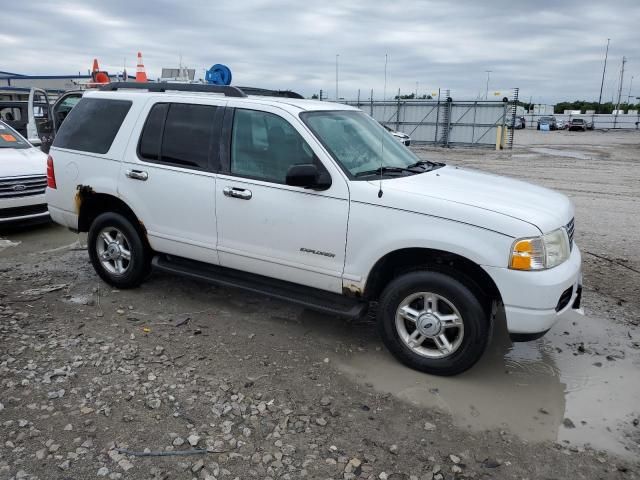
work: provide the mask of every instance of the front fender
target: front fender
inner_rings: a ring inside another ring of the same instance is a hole
[[[462,256],[480,266],[506,267],[513,237],[457,221],[379,206],[356,202],[352,202],[348,229],[344,277],[346,287],[363,290],[369,274],[379,259],[394,251],[409,248],[421,248],[439,250]]]

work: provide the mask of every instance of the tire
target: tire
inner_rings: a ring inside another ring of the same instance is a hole
[[[139,286],[149,274],[151,267],[151,254],[144,242],[138,229],[133,225],[129,219],[119,213],[107,212],[98,216],[91,225],[88,235],[88,248],[90,259],[97,274],[106,282],[115,287],[123,289],[133,288]],[[129,258],[125,255],[127,251]],[[105,234],[110,238],[106,239]]]
[[[396,358],[407,366],[425,373],[443,376],[457,375],[472,367],[482,356],[488,343],[491,332],[489,314],[482,306],[481,295],[474,293],[476,289],[461,281],[452,274],[432,271],[419,271],[401,275],[390,282],[385,289],[379,301],[377,319],[378,329],[385,345]],[[420,346],[409,347],[412,335],[418,337],[414,342],[422,339]],[[441,351],[437,343],[442,345],[441,334],[448,338]],[[413,321],[405,317],[406,313],[400,314],[401,307],[403,312],[411,312],[410,316],[418,319]],[[452,318],[457,316],[462,327],[454,326]],[[441,320],[452,323],[443,330]],[[432,316],[427,311],[427,302],[431,306]],[[431,295],[425,298],[425,292]],[[416,327],[420,324],[421,331]]]

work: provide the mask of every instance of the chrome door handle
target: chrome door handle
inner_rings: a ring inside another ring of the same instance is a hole
[[[223,192],[225,196],[230,197],[237,198],[245,200],[248,200],[252,198],[252,194],[251,190],[234,187],[224,187]]]
[[[148,174],[146,171],[136,170],[126,170],[125,175],[129,178],[144,181],[148,180]]]

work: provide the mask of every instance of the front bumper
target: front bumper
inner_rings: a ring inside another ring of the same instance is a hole
[[[0,225],[4,225],[20,223],[28,223],[40,221],[48,221],[49,215],[44,194],[33,195],[4,199],[0,203]]]
[[[570,258],[562,264],[548,270],[527,272],[495,267],[485,267],[500,291],[505,311],[508,331],[516,337],[520,336],[524,338],[528,336],[532,338],[549,330],[559,319],[572,314],[572,312],[582,313],[580,306],[582,287],[581,253],[578,246],[574,243]]]

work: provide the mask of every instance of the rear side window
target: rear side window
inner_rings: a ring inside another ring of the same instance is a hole
[[[141,138],[140,142],[139,151],[140,156],[144,159],[152,161],[160,161],[160,150],[162,135],[162,130],[164,126],[165,117],[168,110],[168,104],[164,103],[162,104],[155,104],[152,108],[147,118]]]
[[[22,116],[21,109],[17,107],[4,107],[0,106],[0,120],[5,121],[18,121],[22,120]]]
[[[71,111],[62,125],[55,138],[53,146],[63,148],[93,153],[104,154],[108,152],[119,129],[131,106],[131,101],[109,99],[83,98]]]
[[[216,129],[216,106],[175,103],[160,103],[153,106],[148,116],[140,139],[139,150],[140,157],[148,161],[155,161],[183,167],[201,169],[208,169],[210,153],[213,147]]]

